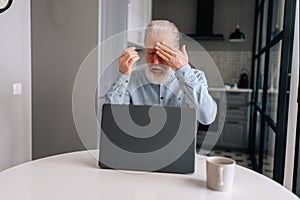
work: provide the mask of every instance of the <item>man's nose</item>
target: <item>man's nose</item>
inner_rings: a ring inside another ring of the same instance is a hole
[[[159,58],[157,54],[155,54],[153,58],[153,64],[160,64],[161,63]]]

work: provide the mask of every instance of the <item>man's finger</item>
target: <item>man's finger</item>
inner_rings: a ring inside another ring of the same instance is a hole
[[[135,62],[141,58],[139,56],[135,56],[131,58],[128,62],[129,65],[131,65]]]
[[[139,56],[137,52],[129,52],[131,53],[127,53],[122,56],[121,55],[121,59],[123,59],[127,61],[132,57],[135,56]]]
[[[171,58],[169,57],[173,56],[169,54],[169,53],[158,47],[155,47],[156,50],[164,56],[169,59]]]
[[[165,61],[168,62],[169,60],[169,58],[168,58],[159,51],[156,51],[156,54]]]
[[[139,55],[135,55],[133,56],[127,57],[129,58],[125,60],[126,63],[130,63],[130,60],[138,58],[139,59],[140,58]]]
[[[134,47],[129,47],[124,50],[124,52],[130,52],[135,50],[137,48],[133,46]]]
[[[167,52],[171,55],[173,55],[177,52],[171,47],[169,46],[164,42],[160,42],[162,43],[158,42],[156,44],[157,47]]]
[[[139,58],[139,55],[134,55],[130,56],[129,60],[135,58]]]
[[[136,47],[128,47],[130,48],[126,48],[125,51],[124,49],[120,56],[125,55],[123,54],[129,53],[133,51],[135,51]]]

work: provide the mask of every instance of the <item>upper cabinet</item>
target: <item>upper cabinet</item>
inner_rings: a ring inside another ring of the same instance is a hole
[[[205,40],[224,40],[223,34],[218,33],[217,35],[214,31],[214,18],[215,4],[215,0],[187,0],[183,1],[179,0],[163,0],[165,1],[157,0],[153,0],[153,14],[152,19],[167,19],[175,23],[178,27],[181,32],[186,34],[196,39]]]
[[[254,23],[254,15],[255,1],[251,0],[184,0],[128,0],[128,31],[129,29],[128,40],[136,45],[143,45],[143,41],[144,35],[143,30],[136,30],[139,29],[144,29],[149,22],[153,19],[166,19],[172,21],[179,29],[179,31],[190,36],[194,39],[199,41],[204,48],[210,51],[252,51],[252,43]],[[239,19],[240,29],[246,36],[246,41],[239,43],[228,42],[229,35],[236,29],[237,19]]]

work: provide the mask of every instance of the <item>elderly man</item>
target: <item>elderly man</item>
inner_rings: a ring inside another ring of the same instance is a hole
[[[197,111],[197,118],[199,122],[206,125],[212,123],[215,118],[217,110],[216,104],[208,92],[207,85],[207,81],[203,72],[199,70],[191,68],[188,62],[188,55],[184,44],[179,50],[179,33],[177,27],[171,22],[164,20],[157,20],[149,23],[146,29],[144,42],[145,44],[145,55],[147,67],[132,71],[132,66],[136,61],[140,59],[135,47],[129,47],[123,51],[119,58],[119,77],[106,94],[106,101],[110,103],[117,104],[150,105],[172,106],[195,107]]]

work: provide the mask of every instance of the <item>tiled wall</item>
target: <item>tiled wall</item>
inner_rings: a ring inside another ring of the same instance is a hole
[[[210,51],[209,54],[215,63],[219,70],[223,79],[225,85],[226,84],[231,84],[236,83],[239,81],[240,75],[242,72],[247,72],[250,79],[251,67],[252,52],[248,51]]]

